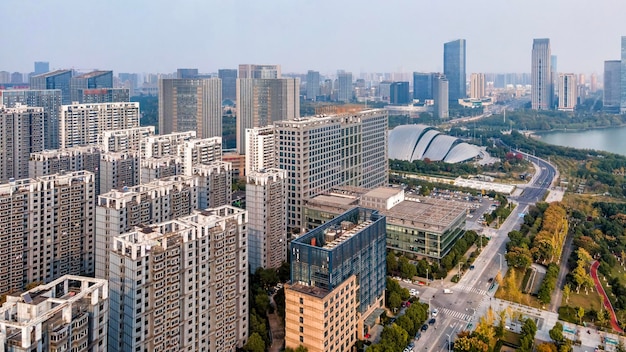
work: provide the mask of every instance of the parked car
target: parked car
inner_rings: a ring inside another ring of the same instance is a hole
[[[415,339],[418,340],[421,338],[421,332],[417,332],[415,336]]]
[[[494,279],[493,277],[492,277],[488,279],[488,283],[492,283]]]
[[[429,325],[434,325],[436,323],[436,319],[435,318],[431,318],[428,322]]]
[[[438,310],[436,309],[434,309],[431,314],[432,314],[432,317],[436,317],[438,314]]]
[[[423,324],[425,325],[422,325],[421,330],[422,331],[427,331],[429,326],[427,324]]]

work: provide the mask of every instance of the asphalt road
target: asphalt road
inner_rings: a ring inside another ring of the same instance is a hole
[[[427,287],[419,287],[412,284],[402,283],[403,287],[416,288],[420,293],[420,301],[431,304],[431,309],[438,309],[437,323],[422,334],[421,340],[415,342],[414,351],[448,351],[448,338],[453,341],[458,331],[474,328],[479,316],[497,301],[493,297],[497,287],[488,280],[494,278],[499,270],[504,274],[507,268],[504,256],[509,232],[514,229],[519,228],[527,211],[529,206],[541,200],[549,189],[557,174],[556,169],[548,162],[530,155],[524,154],[528,159],[536,165],[536,171],[531,181],[518,196],[508,198],[518,205],[498,230],[491,230],[491,239],[474,263],[475,269],[467,271],[457,284],[447,283],[441,281],[433,282]],[[447,288],[453,292],[447,295],[442,291]]]

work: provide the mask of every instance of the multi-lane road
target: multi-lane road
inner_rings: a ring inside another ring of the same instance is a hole
[[[533,156],[525,154],[528,159],[535,164],[536,171],[530,183],[526,185],[518,195],[508,198],[517,205],[513,211],[499,229],[491,231],[491,239],[474,263],[474,269],[467,271],[457,284],[450,284],[438,281],[433,282],[427,287],[419,287],[406,283],[401,284],[406,287],[419,289],[420,293],[420,301],[430,303],[432,309],[438,309],[437,323],[427,331],[423,333],[420,341],[415,341],[414,351],[448,351],[448,340],[453,340],[459,331],[473,328],[477,322],[478,318],[491,306],[498,302],[501,306],[503,303],[493,297],[497,288],[493,281],[500,269],[504,276],[506,269],[506,262],[504,256],[509,232],[519,227],[529,206],[541,200],[549,189],[557,174],[556,169],[549,162]],[[444,289],[452,290],[449,294],[444,293]]]

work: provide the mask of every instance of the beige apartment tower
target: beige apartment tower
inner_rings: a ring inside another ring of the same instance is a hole
[[[485,97],[485,73],[472,73],[470,79],[470,98],[475,99],[480,99]]]
[[[247,338],[248,326],[248,276],[246,235],[247,213],[242,209],[226,206],[193,213],[179,219],[138,228],[131,232],[114,237],[112,245],[109,271],[111,312],[109,320],[109,344],[114,351],[222,351],[229,352],[243,346]]]
[[[274,168],[276,165],[276,138],[274,125],[263,127],[257,127],[246,130],[245,171],[246,175],[250,173],[269,168]]]
[[[43,151],[44,145],[44,124],[45,116],[43,107],[29,107],[19,104],[12,108],[6,108],[0,104],[0,182],[6,182],[10,179],[21,179],[29,177],[29,161],[30,153]]]
[[[61,149],[75,146],[94,145],[99,143],[99,136],[106,131],[135,128],[139,126],[140,113],[139,108],[139,103],[135,102],[123,102],[119,103],[82,104],[62,105],[61,108],[59,127],[59,144]]]
[[[572,73],[558,73],[558,97],[559,101],[558,106],[558,110],[562,111],[566,111],[573,112],[576,106],[577,100],[577,90],[576,75]]]

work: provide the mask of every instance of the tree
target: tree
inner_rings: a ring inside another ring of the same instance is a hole
[[[519,287],[518,287],[516,275],[516,269],[511,268],[508,273],[506,277],[504,285],[505,287],[505,292],[507,293],[508,297],[511,301],[517,302],[521,301],[522,294]]]
[[[522,247],[511,247],[505,256],[507,261],[508,265],[517,268],[526,270],[531,266],[532,262],[532,254],[528,248]]]
[[[264,352],[265,350],[265,343],[264,341],[259,334],[255,332],[256,333],[252,333],[244,347],[244,350],[248,352]]]
[[[284,351],[285,352],[308,352],[308,348],[305,347],[301,345],[294,349],[290,347],[286,347]]]
[[[596,318],[598,325],[603,326],[606,324],[607,320],[607,313],[603,308],[604,302],[602,302],[600,310],[597,311],[597,316]]]
[[[564,339],[563,332],[563,326],[560,322],[556,322],[554,326],[549,332],[549,334],[550,338],[558,344],[562,343]]]
[[[579,317],[579,321],[581,325],[582,324],[582,320],[585,314],[585,310],[581,307],[579,307],[577,311],[577,316]]]
[[[381,344],[385,345],[396,346],[405,346],[408,341],[408,333],[403,329],[395,324],[390,325],[392,326],[385,326],[381,334]]]
[[[571,294],[571,289],[569,284],[566,284],[563,289],[562,294],[563,292],[563,299],[564,297],[567,305],[569,303],[569,299]]]
[[[503,280],[502,275],[502,274],[499,270],[496,275],[494,280],[499,284],[497,285],[502,285]]]
[[[400,307],[402,303],[402,299],[399,293],[395,292],[392,292],[389,296],[388,303],[387,301],[387,306],[393,311]]]
[[[417,270],[415,266],[416,265],[411,264],[407,258],[403,256],[404,257],[401,257],[398,263],[398,269],[400,270],[402,278],[406,278],[410,279],[417,274]]]
[[[539,344],[536,349],[537,352],[557,352],[557,346],[552,343],[546,342]]]
[[[398,271],[398,263],[397,258],[394,253],[390,251],[387,255],[386,258],[387,270],[387,274],[389,274],[394,273]]]

